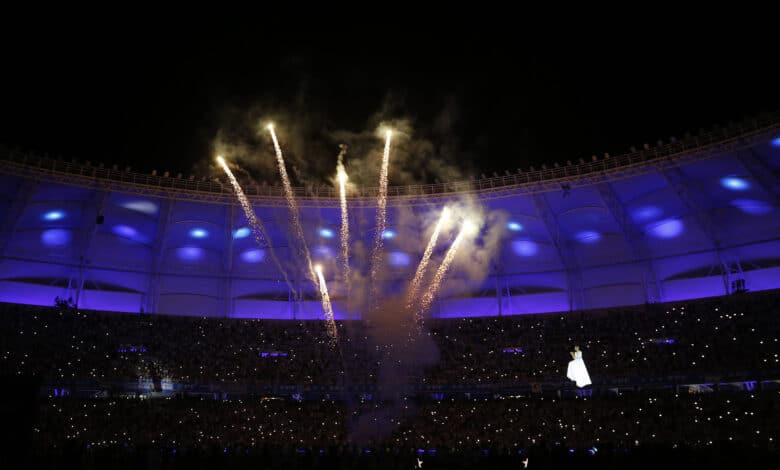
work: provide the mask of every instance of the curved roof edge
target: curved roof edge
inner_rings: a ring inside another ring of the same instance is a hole
[[[486,198],[510,197],[516,195],[560,190],[562,183],[574,187],[621,179],[670,167],[680,166],[767,141],[780,132],[780,112],[774,112],[696,136],[687,136],[681,140],[614,157],[595,158],[588,162],[489,178],[421,185],[393,186],[388,187],[388,198],[408,201],[422,196],[444,198],[469,193]],[[236,203],[230,183],[224,180],[200,181],[144,174],[79,164],[0,148],[0,173],[69,185],[173,199],[186,199],[225,204]],[[337,206],[339,202],[336,187],[324,186],[293,187],[294,196],[304,205],[325,206]],[[286,205],[283,187],[245,184],[243,188],[248,197],[260,205]],[[350,200],[364,206],[375,205],[378,187],[361,187],[348,196]]]

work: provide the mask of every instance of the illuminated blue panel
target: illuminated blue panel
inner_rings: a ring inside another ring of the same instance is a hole
[[[321,228],[319,231],[319,235],[324,238],[333,238],[334,236],[334,231],[328,228]]]
[[[720,180],[722,186],[727,189],[737,191],[742,191],[746,190],[750,188],[749,182],[742,178],[735,176],[727,176]]]
[[[410,265],[411,260],[410,256],[406,253],[397,251],[389,253],[389,264],[396,267],[401,267]]]
[[[601,235],[595,231],[581,231],[576,234],[575,237],[579,242],[586,244],[592,244],[596,243],[601,240]]]
[[[735,199],[730,204],[739,209],[743,212],[752,215],[765,215],[771,212],[774,209],[771,205],[764,201],[749,199]]]
[[[181,260],[190,261],[194,261],[202,259],[204,257],[205,251],[199,247],[189,246],[177,248],[177,255]]]
[[[122,203],[122,207],[131,210],[145,214],[150,215],[156,214],[158,211],[158,206],[154,203],[150,201],[142,200],[137,200],[135,201],[130,201],[123,204]]]
[[[780,147],[780,137],[778,137],[771,140],[771,145],[775,147]]]
[[[523,230],[523,228],[524,228],[522,224],[514,221],[511,221],[507,223],[507,228],[511,231],[513,231],[518,232]]]
[[[515,240],[511,242],[512,249],[515,254],[519,256],[528,257],[536,255],[538,251],[538,246],[535,242],[528,240]]]
[[[247,227],[242,227],[234,231],[233,236],[234,239],[240,239],[248,237],[251,233],[251,230]]]
[[[396,236],[396,232],[394,230],[390,229],[387,229],[383,231],[382,236],[383,239],[392,239]]]
[[[55,221],[63,219],[65,216],[65,212],[58,210],[53,210],[55,211],[50,211],[45,213],[42,218],[47,221]]]
[[[243,252],[240,256],[243,261],[249,263],[259,263],[265,260],[265,250],[259,249],[250,249],[252,250],[247,250]]]
[[[661,216],[663,212],[661,208],[653,205],[649,205],[645,206],[642,206],[631,212],[631,216],[635,221],[640,223],[649,221],[657,218]]]
[[[118,225],[114,226],[112,230],[114,234],[125,238],[134,239],[138,235],[138,231],[132,227],[125,225]]]
[[[191,230],[190,230],[189,234],[191,238],[202,239],[208,237],[208,231],[204,229],[200,228],[195,228]]]
[[[44,245],[49,246],[64,246],[69,244],[71,240],[71,235],[70,231],[62,229],[50,229],[42,232],[41,237],[41,241]]]
[[[683,232],[684,226],[683,222],[678,219],[667,219],[651,224],[646,227],[648,232],[653,236],[657,238],[674,238],[678,236]]]

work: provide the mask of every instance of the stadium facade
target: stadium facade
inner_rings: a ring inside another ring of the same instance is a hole
[[[442,207],[468,197],[491,212],[502,214],[500,245],[493,253],[489,269],[476,285],[454,269],[431,314],[440,317],[507,315],[578,310],[673,301],[780,288],[780,115],[769,115],[615,157],[605,157],[499,177],[421,186],[390,187],[387,230],[384,234],[385,256],[381,277],[385,293],[402,293],[425,247],[422,234]],[[83,309],[247,318],[323,319],[322,307],[312,286],[303,275],[301,257],[292,240],[288,207],[280,187],[248,185],[245,190],[291,280],[287,284],[265,247],[257,245],[227,181],[149,175],[49,159],[3,149],[0,164],[0,301],[51,306],[55,298],[72,298]],[[307,243],[315,260],[324,264],[337,318],[358,318],[361,310],[346,303],[338,263],[340,213],[338,196],[331,187],[295,188]],[[376,188],[358,188],[349,199],[353,249],[358,253],[373,240]]]

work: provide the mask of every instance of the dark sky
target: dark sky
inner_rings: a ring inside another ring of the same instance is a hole
[[[683,39],[631,28],[593,38],[577,30],[566,40],[551,32],[519,35],[508,23],[494,29],[457,26],[435,29],[426,24],[393,28],[393,34],[376,34],[383,27],[340,29],[329,23],[314,29],[293,26],[288,30],[263,24],[198,25],[173,29],[166,23],[142,25],[104,24],[99,27],[44,26],[35,34],[6,31],[0,143],[51,154],[148,171],[154,169],[187,173],[212,154],[216,134],[247,116],[290,115],[305,122],[297,137],[313,143],[306,159],[323,158],[323,166],[331,167],[337,150],[328,135],[338,130],[365,132],[380,118],[411,119],[416,138],[427,139],[467,174],[525,168],[529,165],[627,151],[628,147],[668,137],[780,108],[772,38],[753,35],[743,42],[731,36],[695,34]]]

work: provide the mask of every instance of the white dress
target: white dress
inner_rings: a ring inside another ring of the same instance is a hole
[[[568,362],[567,378],[576,382],[576,385],[581,388],[591,384],[591,381],[586,367],[582,358],[582,351],[576,351],[574,359]]]

